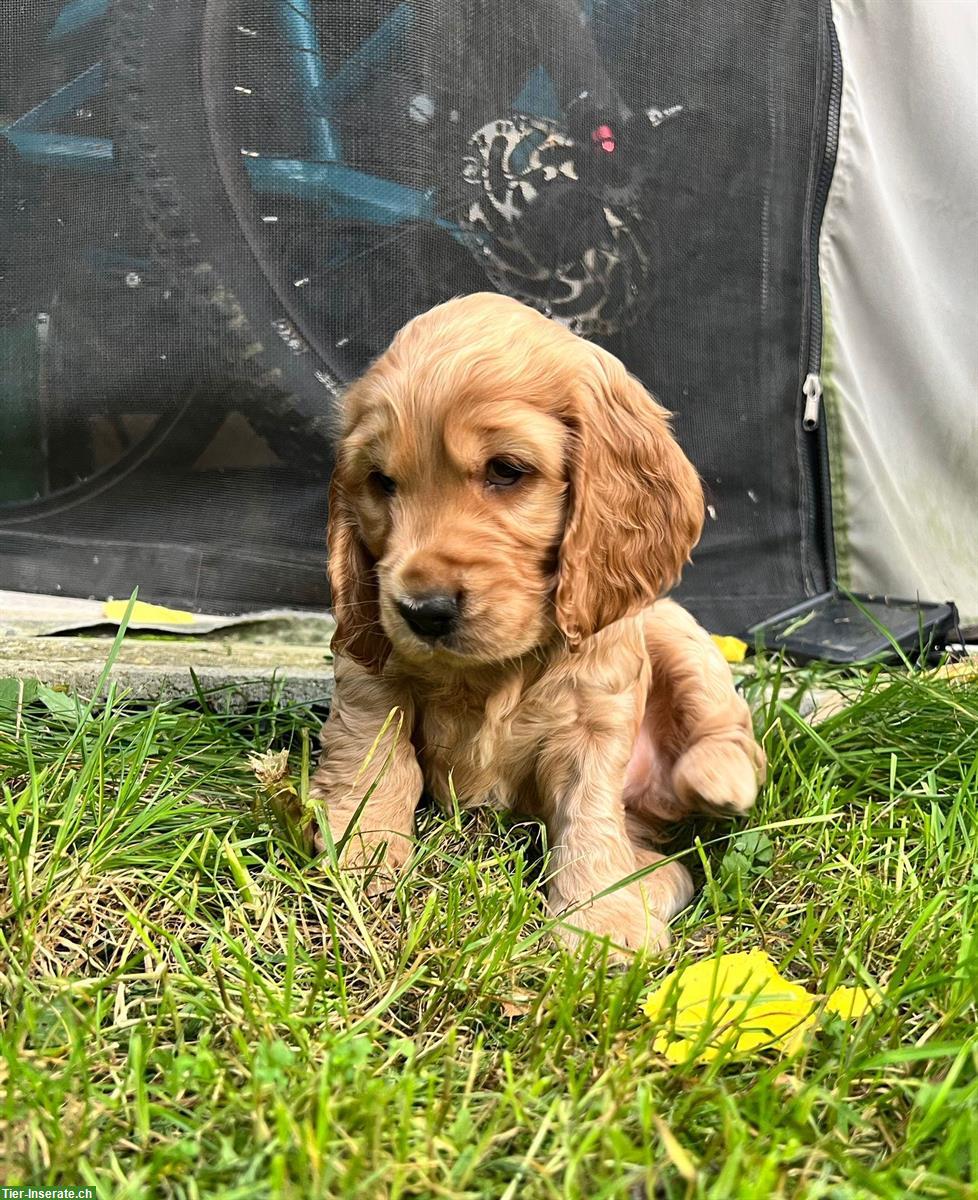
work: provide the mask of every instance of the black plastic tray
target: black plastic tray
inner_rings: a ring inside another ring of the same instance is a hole
[[[882,661],[899,659],[901,651],[911,658],[926,657],[945,645],[958,624],[958,614],[954,603],[924,603],[871,595],[828,592],[777,614],[751,627],[747,637],[756,650],[783,651],[800,660],[846,664],[871,660]]]

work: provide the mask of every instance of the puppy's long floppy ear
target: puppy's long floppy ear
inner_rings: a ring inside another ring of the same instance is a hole
[[[362,538],[357,518],[344,484],[342,467],[338,464],[330,483],[327,529],[328,553],[328,569],[336,627],[332,642],[334,653],[343,653],[376,674],[380,671],[392,648],[380,625],[379,596],[375,564]]]
[[[557,621],[572,646],[611,623],[646,606],[676,583],[702,528],[705,504],[699,477],[670,432],[669,415],[615,357],[591,345],[586,352],[591,364],[579,379],[568,421],[571,431],[571,455],[569,508],[560,554],[556,599]]]

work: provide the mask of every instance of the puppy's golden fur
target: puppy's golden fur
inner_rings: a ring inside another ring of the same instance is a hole
[[[683,609],[659,596],[674,583],[700,534],[704,504],[698,477],[670,434],[667,414],[613,356],[509,298],[482,293],[449,302],[411,321],[349,392],[330,505],[330,573],[336,617],[336,691],[314,784],[337,842],[349,833],[369,783],[377,781],[345,846],[351,866],[372,860],[393,871],[408,858],[415,809],[424,786],[444,804],[452,786],[463,804],[493,804],[544,819],[553,853],[547,900],[570,942],[583,930],[607,936],[627,949],[660,948],[668,942],[667,922],[692,896],[691,878],[680,863],[665,863],[617,890],[619,881],[663,859],[653,848],[664,825],[698,809],[742,813],[752,805],[764,767],[746,705],[734,690],[729,669],[709,637]],[[458,601],[458,621],[444,637],[419,635],[402,615],[431,595]],[[366,772],[363,765],[389,715],[399,710]]]

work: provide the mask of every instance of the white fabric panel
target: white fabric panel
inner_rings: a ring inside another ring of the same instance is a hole
[[[978,2],[974,0],[834,0],[833,11],[841,46],[844,76],[839,155],[822,231],[820,261],[828,331],[824,368],[840,581],[853,589],[927,600],[956,600],[966,624],[978,623]]]

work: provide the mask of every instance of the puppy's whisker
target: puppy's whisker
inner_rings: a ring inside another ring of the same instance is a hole
[[[347,611],[371,608],[372,607],[376,609],[377,603],[375,599],[353,600],[344,598],[342,602],[344,610]]]

